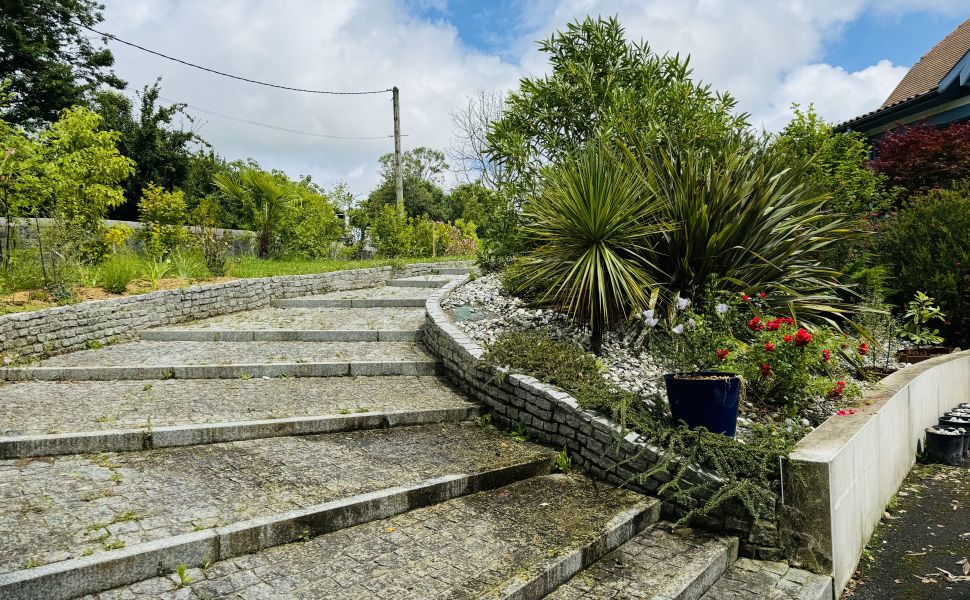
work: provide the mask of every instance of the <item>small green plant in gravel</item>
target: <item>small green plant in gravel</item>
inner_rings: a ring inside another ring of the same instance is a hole
[[[491,425],[492,421],[492,417],[491,413],[486,413],[481,415],[477,418],[477,422],[479,426],[483,427],[487,427]]]
[[[518,441],[527,441],[529,438],[529,433],[525,424],[520,421],[509,435],[514,439]]]
[[[123,540],[114,539],[109,541],[104,542],[102,545],[103,550],[107,551],[124,548],[126,544]]]
[[[38,567],[44,563],[36,557],[29,557],[24,564],[24,569],[30,569]]]
[[[556,460],[556,466],[558,470],[564,473],[569,473],[572,469],[572,462],[570,457],[566,448],[564,447],[561,451],[557,453]]]

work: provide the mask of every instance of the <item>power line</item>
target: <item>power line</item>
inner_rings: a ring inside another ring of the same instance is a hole
[[[392,92],[392,88],[370,91],[328,91],[298,88],[264,82],[223,72],[218,70],[198,65],[139,45],[122,39],[109,33],[101,32],[79,22],[74,22],[77,26],[120,43],[163,58],[194,68],[229,78],[263,86],[286,90],[306,93],[332,95],[371,95]]]
[[[231,116],[207,109],[159,96],[160,100],[174,104],[180,104],[194,111],[213,116],[229,120],[279,131],[313,137],[343,140],[381,140],[393,138],[393,134],[380,136],[342,136],[301,131],[275,125],[267,124],[238,117]]]

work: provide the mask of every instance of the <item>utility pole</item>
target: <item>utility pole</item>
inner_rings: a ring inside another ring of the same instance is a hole
[[[405,213],[404,207],[401,145],[400,122],[400,109],[399,90],[396,86],[392,88],[393,96],[393,109],[394,131],[395,157],[395,185],[397,208],[402,217]]]

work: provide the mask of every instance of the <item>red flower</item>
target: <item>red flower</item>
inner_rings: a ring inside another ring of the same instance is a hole
[[[793,336],[789,334],[785,334],[783,337],[783,341],[787,343],[790,343],[794,341],[794,340]]]
[[[770,364],[765,363],[761,365],[760,370],[762,378],[763,377],[769,377],[772,371],[772,368]]]
[[[846,383],[840,380],[828,391],[827,395],[830,397],[837,397],[841,395],[845,389]],[[848,414],[852,414],[855,412],[850,410]]]
[[[801,327],[796,333],[795,338],[795,345],[800,347],[809,344],[812,340],[812,335],[808,331]]]
[[[757,317],[753,317],[747,324],[748,328],[754,331],[760,331],[762,328],[761,318]]]
[[[717,358],[722,361],[723,361],[727,358],[730,353],[730,351],[726,349],[718,349],[715,353]]]
[[[748,294],[744,293],[743,293],[741,297],[744,302],[749,302],[751,298],[750,297]]]
[[[765,350],[769,351],[773,351],[775,348],[775,344],[770,341],[767,341],[764,346]]]
[[[767,296],[766,292],[762,291],[758,294],[761,299],[765,299]]]
[[[767,322],[766,327],[767,331],[776,331],[780,329],[780,320],[776,319],[771,321]]]
[[[795,322],[794,318],[790,317],[786,317],[782,320],[786,323],[790,325],[794,325],[796,323]]]
[[[868,353],[870,348],[869,347],[867,343],[864,342],[859,345],[858,350],[859,354],[864,356]]]
[[[823,359],[825,362],[829,362],[831,359],[831,351],[827,349],[826,349],[822,351]]]

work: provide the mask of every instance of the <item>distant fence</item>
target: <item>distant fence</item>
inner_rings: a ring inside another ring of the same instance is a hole
[[[32,245],[36,243],[37,233],[35,219],[13,219],[8,227],[7,219],[0,218],[0,242],[5,248],[7,236],[12,232],[13,236],[13,243],[21,247],[25,245]],[[216,237],[232,239],[231,255],[236,256],[253,254],[255,250],[255,233],[248,230],[222,229],[214,229]],[[119,226],[126,226],[137,231],[145,227],[145,223],[134,221],[127,221],[106,219],[102,221],[106,227]],[[141,240],[136,236],[132,236],[127,242],[128,246],[136,250],[141,249]],[[40,218],[36,220],[42,228],[50,225],[53,220],[46,218]],[[197,226],[182,226],[191,233],[198,233],[201,229]]]

